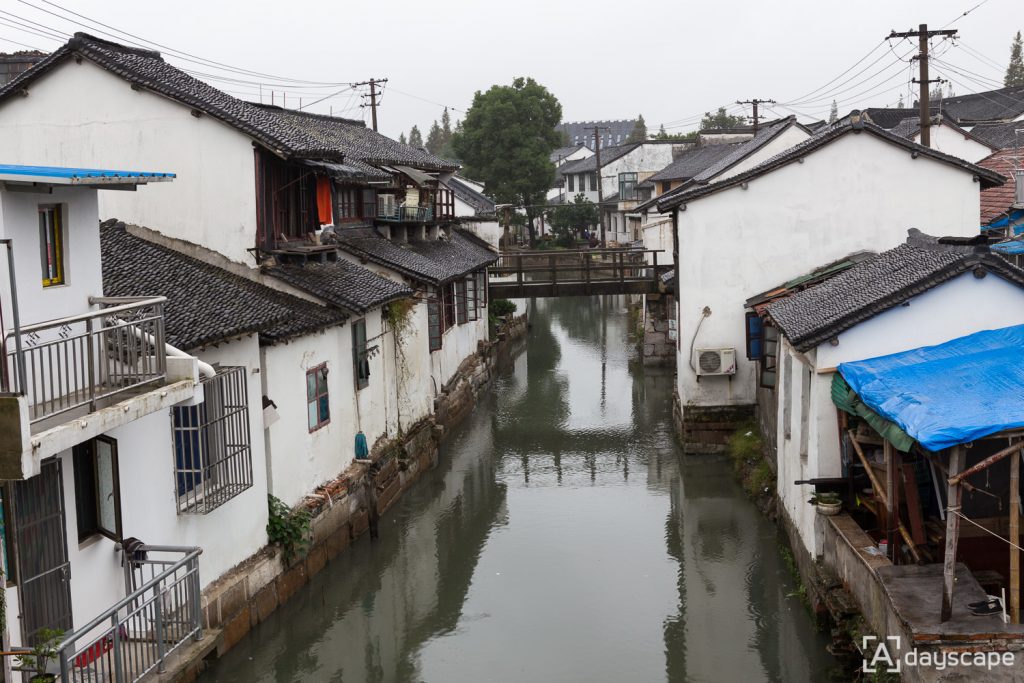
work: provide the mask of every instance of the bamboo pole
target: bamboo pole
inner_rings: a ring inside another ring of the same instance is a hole
[[[943,579],[943,591],[940,621],[945,622],[949,620],[952,614],[953,593],[955,578],[956,555],[960,523],[960,512],[963,488],[959,484],[958,472],[960,473],[965,461],[965,450],[962,444],[951,448],[949,469],[951,476],[948,480],[947,503],[947,526],[945,544]]]
[[[1020,623],[1020,550],[1016,547],[1019,543],[1020,534],[1020,458],[1015,456],[1011,459],[1010,468],[1009,526],[1010,544],[1010,568],[1009,587],[1010,617],[1013,623]]]
[[[870,463],[860,447],[859,442],[856,440],[854,431],[850,430],[848,433],[855,451],[861,461],[868,476],[871,482],[876,495],[888,511],[889,504],[882,485],[878,480],[871,467]],[[906,543],[913,557],[919,565],[922,561],[922,557],[908,530],[897,517],[898,530]]]
[[[1024,441],[1020,441],[1009,446],[986,458],[975,465],[949,478],[949,484],[958,484],[961,480],[985,469],[1008,456],[1024,449]]]

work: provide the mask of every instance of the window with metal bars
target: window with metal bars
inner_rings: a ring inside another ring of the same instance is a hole
[[[361,319],[352,323],[352,338],[354,373],[357,389],[362,389],[368,386],[370,377],[369,354],[367,346],[366,327],[365,319]]]
[[[246,371],[244,367],[220,368],[215,377],[203,379],[204,403],[194,406],[173,407],[172,412],[172,428],[174,436],[176,488],[179,514],[206,514],[253,486]]]
[[[442,286],[441,290],[443,321],[442,324],[442,333],[456,324],[456,293],[455,283],[453,282]]]

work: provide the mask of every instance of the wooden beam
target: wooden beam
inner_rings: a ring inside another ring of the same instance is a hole
[[[915,469],[913,463],[902,463],[900,468],[903,496],[906,506],[913,539],[918,544],[923,544],[927,542],[922,511],[917,486]]]
[[[951,485],[959,483],[961,480],[985,469],[1008,456],[1024,449],[1024,441],[1020,441],[1009,446],[986,458],[975,465],[957,474],[953,472],[948,481]]]
[[[853,430],[849,430],[848,434],[855,451],[861,461],[868,476],[872,484],[876,496],[886,509],[888,509],[888,501],[882,485],[874,473],[870,463],[860,447]],[[903,524],[897,519],[898,529],[916,562],[920,564],[922,560],[921,555],[909,532]]]
[[[899,556],[896,552],[896,536],[895,529],[899,521],[899,508],[896,491],[896,485],[897,479],[895,450],[890,442],[886,440],[883,444],[883,450],[885,466],[885,473],[887,521],[885,532],[891,559],[895,560]]]
[[[1020,535],[1020,457],[1015,456],[1011,459],[1010,468],[1009,527],[1009,536],[1012,544],[1010,548],[1009,607],[1010,616],[1012,623],[1020,623],[1020,550],[1016,547],[1019,543]]]
[[[947,504],[947,524],[945,544],[943,578],[943,593],[940,619],[944,623],[951,618],[955,577],[956,555],[960,524],[960,516],[963,490],[959,483],[957,476],[963,468],[965,461],[965,448],[961,445],[951,448],[950,455],[949,471],[952,476],[948,479]]]

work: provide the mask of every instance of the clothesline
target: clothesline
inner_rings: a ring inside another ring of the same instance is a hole
[[[999,535],[983,526],[977,523],[961,513],[957,507],[948,507],[947,512],[957,515],[957,516],[993,536],[1003,541],[1012,547],[1019,551],[1024,551],[1024,548]]]

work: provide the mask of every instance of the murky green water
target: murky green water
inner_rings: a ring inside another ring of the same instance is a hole
[[[780,555],[777,532],[743,496],[724,459],[680,454],[671,436],[672,373],[632,368],[624,299],[580,298],[537,302],[528,347],[443,446],[439,467],[425,476],[382,520],[380,541],[363,537],[210,670],[203,681],[459,682],[778,681],[824,680],[832,662],[799,599]]]

